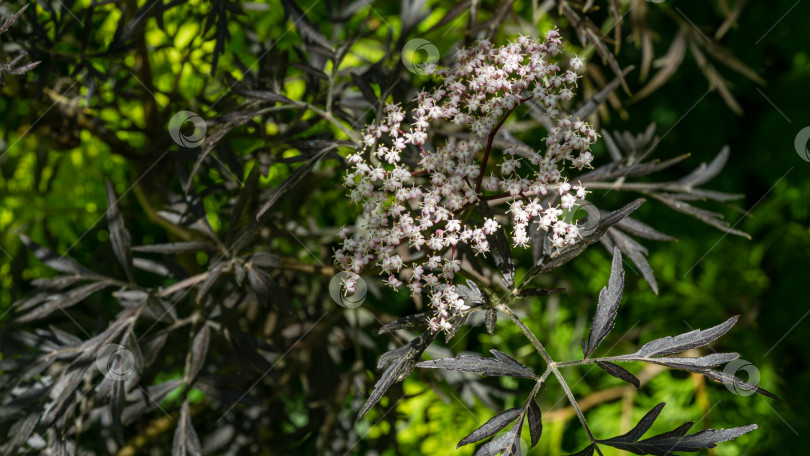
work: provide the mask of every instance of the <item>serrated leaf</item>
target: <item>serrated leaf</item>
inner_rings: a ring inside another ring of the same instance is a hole
[[[198,304],[201,302],[224,271],[227,266],[226,263],[221,262],[216,264],[209,270],[206,278],[198,288],[195,300]]]
[[[124,221],[118,206],[117,196],[109,179],[106,179],[106,194],[108,206],[106,214],[112,247],[115,255],[122,267],[130,282],[134,282],[134,278],[133,261],[131,247],[131,238],[129,233],[125,226]]]
[[[531,444],[530,448],[536,446],[542,434],[542,414],[541,410],[533,398],[530,398],[528,408],[528,421],[531,440]]]
[[[655,294],[658,294],[658,285],[651,267],[646,259],[647,249],[643,246],[616,228],[610,228],[608,232],[617,247],[632,260],[634,264],[638,267],[643,277],[648,283]]]
[[[491,307],[486,310],[485,322],[485,326],[487,331],[490,335],[494,334],[497,321],[497,308]]]
[[[377,104],[378,100],[376,95],[373,89],[369,85],[366,81],[356,74],[352,72],[350,75],[353,81],[360,91],[365,99],[373,106]]]
[[[392,363],[375,384],[374,389],[365,403],[359,411],[356,419],[359,420],[378,402],[389,388],[396,382],[402,381],[413,369],[416,364],[416,360],[420,358],[425,349],[429,346],[438,334],[438,332],[428,330],[416,338],[411,341],[405,346],[393,351],[396,354],[389,359],[394,359]]]
[[[699,167],[692,171],[691,173],[677,181],[678,184],[688,187],[695,187],[707,182],[716,176],[725,166],[728,160],[730,150],[728,146],[724,146],[721,150],[708,165],[705,163],[701,163]]]
[[[623,435],[606,440],[600,440],[600,442],[608,443],[609,442],[634,442],[639,440],[651,427],[661,412],[666,403],[664,402],[658,404],[645,415],[630,431]]]
[[[694,348],[704,346],[714,341],[722,336],[730,330],[738,320],[739,316],[734,316],[723,323],[714,327],[704,330],[696,330],[673,337],[670,336],[654,340],[646,344],[632,356],[644,357],[661,356],[669,354],[679,353]]]
[[[431,27],[426,33],[426,34],[431,32],[449,23],[455,19],[460,15],[468,10],[473,0],[463,0],[458,2],[457,2],[444,13],[438,22]]]
[[[583,340],[583,350],[585,358],[588,358],[614,327],[614,322],[622,295],[624,284],[624,271],[622,267],[622,257],[618,248],[614,248],[612,265],[608,285],[601,290],[597,307],[591,326],[591,328],[586,344]]]
[[[186,399],[181,408],[181,412],[175,432],[173,441],[172,452],[172,456],[202,456],[202,446],[191,421],[189,405]]]
[[[320,31],[320,28],[314,25],[307,17],[304,11],[292,0],[282,0],[285,13],[285,17],[289,17],[297,29],[302,38],[305,42],[314,43],[321,46],[326,49],[333,52],[333,46]]]
[[[604,440],[597,440],[598,443],[607,445],[639,455],[658,455],[663,456],[678,452],[695,452],[701,449],[714,448],[717,443],[730,440],[757,428],[757,424],[725,430],[721,429],[708,429],[689,435],[685,435],[693,423],[686,423],[671,431],[648,438],[644,440],[639,440],[650,428],[666,404],[660,403],[644,416],[631,431],[621,436]]]
[[[247,274],[251,288],[261,303],[265,305],[273,305],[288,313],[292,311],[291,306],[284,295],[284,291],[272,277],[267,273],[260,269],[249,267],[247,270]]]
[[[190,352],[188,356],[184,374],[184,383],[190,384],[195,380],[201,369],[206,359],[207,354],[210,341],[210,330],[208,325],[203,324],[192,340]]]
[[[421,313],[417,314],[409,315],[382,326],[378,331],[379,335],[393,332],[398,330],[414,328],[415,327],[423,328],[427,326],[428,317],[429,313]]]
[[[513,432],[506,441],[507,444],[503,452],[503,456],[522,456],[522,452],[520,444],[521,442],[521,438],[522,426],[526,415],[522,414],[513,428]]]
[[[773,399],[780,399],[772,393],[757,386],[747,382],[732,374],[722,371],[717,371],[710,369],[706,369],[699,372],[706,377],[714,381],[728,385],[730,384],[745,391],[754,391],[757,393]]]
[[[227,245],[233,246],[235,241],[240,240],[240,233],[251,228],[255,223],[250,214],[255,210],[254,206],[258,196],[258,188],[260,173],[259,166],[254,166],[250,172],[233,205],[230,215],[228,228],[225,241]]]
[[[60,272],[81,275],[88,275],[93,273],[80,265],[75,260],[69,257],[61,256],[36,243],[24,234],[20,234],[20,238],[23,243],[42,263],[51,268]]]
[[[640,380],[631,373],[617,364],[601,361],[596,361],[597,365],[611,375],[632,384],[638,390],[640,386]]]
[[[287,193],[299,183],[312,169],[332,148],[325,148],[314,155],[303,165],[299,167],[294,171],[277,187],[268,200],[264,204],[255,217],[255,221],[262,222],[268,211],[274,207],[277,203],[285,197]]]
[[[277,255],[267,252],[258,252],[251,255],[249,262],[254,265],[265,268],[280,268],[283,263],[281,258]]]
[[[553,294],[565,292],[567,290],[564,288],[531,288],[529,289],[524,289],[519,291],[518,296],[520,298],[542,297],[547,296]]]
[[[49,300],[42,303],[32,309],[31,311],[20,316],[15,319],[16,322],[22,323],[40,319],[59,309],[63,310],[79,303],[93,294],[103,289],[113,285],[112,283],[105,281],[96,282],[77,288],[65,293],[52,296]]]
[[[616,223],[616,226],[629,233],[642,238],[659,241],[675,241],[676,238],[660,232],[646,224],[630,217],[628,217]]]
[[[702,449],[714,448],[719,443],[733,439],[758,428],[756,424],[728,429],[706,429],[690,435],[683,435],[688,429],[689,423],[673,431],[630,444],[607,444],[617,448],[626,450],[639,455],[653,455],[664,456],[679,452],[696,452]]]
[[[449,342],[458,332],[463,326],[467,319],[469,314],[464,314],[459,318],[455,318],[450,322],[453,326],[449,330],[445,332],[445,343]]]
[[[483,445],[474,453],[474,456],[493,456],[505,450],[509,444],[511,438],[514,436],[515,430],[514,426],[511,430],[502,436]]]
[[[579,452],[569,455],[570,456],[593,456],[595,449],[595,444],[591,444]]]
[[[516,407],[505,411],[493,417],[481,426],[462,439],[458,444],[456,448],[491,437],[504,428],[517,418],[521,414],[522,408],[520,407]]]
[[[647,200],[640,198],[616,210],[602,215],[598,225],[593,231],[574,244],[567,246],[555,251],[549,255],[544,255],[536,265],[526,274],[529,279],[539,274],[545,273],[555,269],[570,261],[584,251],[587,247],[596,242],[604,235],[608,228],[626,217],[643,204]]]
[[[467,285],[459,284],[455,286],[456,291],[459,296],[464,300],[467,305],[484,303],[485,299],[484,295],[473,281],[467,279]]]
[[[678,369],[694,371],[701,368],[712,367],[725,364],[731,361],[738,359],[740,355],[737,353],[716,353],[701,357],[672,357],[638,358],[637,360],[655,363]]]
[[[502,436],[483,445],[475,452],[474,456],[493,456],[498,453],[503,452],[503,456],[515,456],[521,454],[520,439],[524,417],[526,415],[521,415],[516,424],[506,433]]]
[[[133,251],[147,253],[154,253],[169,254],[189,252],[195,252],[203,250],[214,250],[216,246],[202,242],[174,242],[176,243],[154,244],[150,245],[136,246],[132,248]]]
[[[488,358],[472,355],[464,355],[454,358],[444,358],[417,363],[416,367],[425,368],[432,368],[445,369],[464,372],[477,373],[487,376],[508,376],[518,378],[535,378],[536,376],[533,372],[521,363],[506,355],[496,350],[490,350],[496,358]]]

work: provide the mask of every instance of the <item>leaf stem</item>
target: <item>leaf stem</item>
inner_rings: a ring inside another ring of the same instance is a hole
[[[560,372],[558,366],[565,363],[557,363],[553,361],[542,344],[531,331],[509,307],[503,303],[497,303],[496,308],[509,316],[512,321],[517,325],[546,362],[548,367],[541,378],[544,380],[550,372],[554,374],[564,391],[579,420],[586,432],[591,442],[595,444],[596,441],[572,392],[566,381]],[[596,450],[601,456],[601,452],[597,446]]]

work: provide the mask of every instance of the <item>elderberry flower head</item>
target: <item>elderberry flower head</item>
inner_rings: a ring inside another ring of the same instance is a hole
[[[363,148],[346,158],[351,168],[345,178],[349,197],[364,210],[353,228],[342,231],[343,246],[334,255],[340,268],[358,273],[371,266],[379,267],[387,285],[397,288],[405,282],[414,295],[426,291],[435,316],[428,323],[434,331],[449,329],[452,315],[468,308],[455,290],[454,279],[462,267],[457,248],[461,243],[484,255],[491,249],[487,238],[502,227],[494,218],[485,218],[479,227],[465,219],[466,209],[483,201],[506,197],[514,199],[507,212],[511,217],[512,243],[517,247],[528,247],[531,239],[526,228],[535,220],[557,248],[574,243],[579,237],[577,226],[561,220],[562,208],[570,208],[586,191],[580,186],[571,186],[563,175],[566,167],[588,168],[593,157],[588,148],[597,140],[597,133],[585,122],[561,113],[560,102],[572,98],[582,60],[576,57],[570,60],[568,70],[562,70],[554,61],[563,48],[559,32],[551,29],[541,41],[522,36],[500,48],[485,40],[457,52],[457,63],[435,73],[444,80],[434,91],[418,93],[415,107],[408,113],[396,104],[385,105],[383,119],[363,130]],[[537,151],[521,146],[509,147],[499,151],[493,143],[500,126],[518,106],[531,100],[540,104],[555,125],[545,140],[545,150]],[[429,134],[430,126],[448,122],[470,131],[468,139],[449,138],[442,144]],[[541,203],[550,190],[559,194],[561,203]]]

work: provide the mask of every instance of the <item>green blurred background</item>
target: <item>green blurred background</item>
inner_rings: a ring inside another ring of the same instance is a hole
[[[696,420],[695,429],[759,423],[760,430],[710,451],[717,455],[806,454],[801,438],[810,434],[810,420],[805,410],[810,401],[810,317],[810,300],[804,290],[810,271],[810,163],[801,158],[793,144],[798,133],[810,124],[810,26],[810,2],[800,1],[750,2],[722,43],[767,82],[761,86],[731,71],[722,72],[743,112],[734,113],[715,90],[707,94],[709,86],[696,62],[688,56],[668,83],[654,94],[603,119],[603,129],[641,132],[653,121],[662,139],[656,154],[660,159],[688,152],[693,156],[659,177],[679,178],[729,144],[732,155],[725,170],[705,187],[745,195],[738,208],[722,209],[731,224],[751,235],[751,240],[727,235],[651,201],[638,211],[637,218],[680,240],[674,243],[646,243],[661,292],[656,297],[640,276],[628,270],[628,284],[609,353],[619,355],[641,341],[714,325],[734,314],[742,315],[733,331],[716,344],[714,348],[739,352],[760,372],[761,386],[781,396],[781,401],[732,394],[723,386],[681,373],[662,372],[640,391],[600,400],[599,393],[621,384],[618,380],[584,369],[568,372],[576,395],[601,404],[585,413],[597,436],[617,435],[661,400],[670,403],[653,430],[666,431],[686,421]],[[119,193],[128,187],[137,168],[84,132],[79,146],[56,151],[46,134],[25,134],[36,113],[6,90],[0,100],[6,156],[0,162],[0,313],[25,290],[24,282],[50,273],[38,263],[26,264],[18,235],[23,232],[91,265],[99,258],[109,236],[100,220],[106,207],[103,177],[110,177]],[[375,454],[374,440],[396,431],[396,447],[381,454],[472,454],[472,447],[451,451],[459,439],[495,413],[472,392],[440,384],[436,387],[418,370],[401,385],[406,397],[397,404],[397,415],[383,418],[375,410],[355,428],[365,441],[357,446],[356,454]],[[608,276],[609,254],[597,245],[546,282],[570,291],[550,300],[528,302],[527,322],[558,358],[578,356],[578,339]],[[560,391],[551,384],[542,399],[543,412],[563,408],[546,427],[539,448],[528,454],[562,454],[578,450],[586,435],[565,411]],[[506,347],[535,367],[541,365],[517,329],[501,322],[494,337],[475,327],[448,344],[436,343],[455,352]],[[255,28],[290,49],[300,40],[276,3],[270,8],[251,13]],[[122,201],[137,245],[163,238],[163,229],[145,219],[134,195]],[[674,11],[711,30],[723,20],[716,7],[697,2],[667,1]],[[527,393],[524,384],[506,378],[492,395],[498,408],[510,408]],[[320,183],[315,200],[322,209],[344,204],[338,174]],[[404,293],[369,298],[370,307],[397,315],[412,310]],[[399,1],[377,1],[372,19],[398,27]],[[460,38],[458,32],[439,30],[423,36],[444,52]],[[244,53],[241,27],[235,26],[220,67],[233,63],[229,55]],[[192,73],[183,78],[179,92],[191,93],[206,82],[205,75]],[[109,120],[122,126],[141,121],[143,106],[133,101],[126,118]],[[596,191],[594,198],[613,208],[628,200],[629,196]],[[171,54],[154,63],[155,80],[172,76]],[[627,42],[616,58],[623,64],[637,63],[640,50]],[[445,4],[429,2],[440,9],[417,29],[423,32],[439,19]],[[302,5],[316,24],[323,15],[313,1]],[[528,12],[530,3],[519,1],[513,6],[517,15]],[[271,187],[286,176],[286,170],[262,182]],[[360,41],[357,53],[373,52],[373,45]],[[299,399],[291,396],[285,408],[301,407]],[[628,77],[631,88],[638,89],[637,72]],[[292,214],[302,209],[289,201],[284,207]],[[190,27],[186,39],[193,43],[196,28]],[[41,169],[53,180],[39,180]],[[663,21],[661,35],[672,34]],[[596,159],[606,159],[600,144]],[[382,40],[388,31],[380,29],[377,37]],[[182,22],[182,17],[166,16],[168,20]],[[510,37],[501,31],[499,42]]]

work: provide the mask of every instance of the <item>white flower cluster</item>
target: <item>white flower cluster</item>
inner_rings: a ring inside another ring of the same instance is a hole
[[[358,273],[371,266],[379,267],[389,286],[398,287],[405,281],[414,295],[427,291],[437,316],[429,323],[434,330],[447,330],[450,314],[467,308],[453,286],[454,275],[461,269],[455,246],[462,242],[481,254],[490,251],[487,236],[501,228],[495,219],[485,219],[482,226],[473,226],[459,218],[465,209],[496,191],[518,199],[511,203],[512,241],[517,248],[529,246],[528,225],[535,218],[558,248],[578,239],[577,226],[561,220],[562,209],[570,208],[586,191],[580,186],[571,186],[561,174],[567,164],[579,169],[589,166],[592,158],[588,147],[597,140],[597,133],[585,122],[561,115],[558,103],[572,98],[582,61],[576,57],[570,60],[568,70],[563,71],[550,59],[560,53],[562,44],[559,33],[552,29],[541,42],[523,36],[498,49],[487,41],[481,41],[474,48],[458,50],[456,65],[436,72],[445,79],[433,93],[421,92],[411,113],[410,126],[404,126],[406,112],[398,105],[388,104],[380,125],[371,125],[363,132],[364,148],[348,157],[351,169],[344,179],[351,199],[362,206],[363,212],[353,229],[344,228],[340,235],[344,244],[336,253],[336,261],[344,269]],[[533,99],[544,106],[547,114],[557,125],[545,139],[545,152],[508,147],[499,154],[492,154],[494,136],[515,107]],[[429,126],[445,120],[472,132],[468,140],[451,139],[436,149],[428,135]],[[546,195],[549,190],[560,192],[561,204],[543,207],[537,195]],[[401,158],[407,151],[420,157],[416,171],[407,166]],[[483,176],[488,164],[498,169],[498,175]]]

